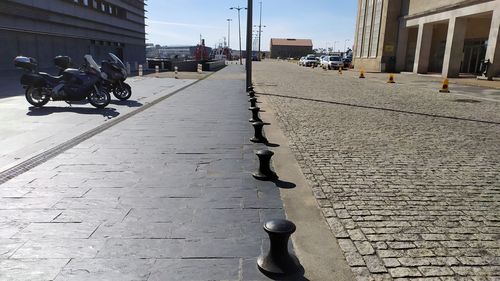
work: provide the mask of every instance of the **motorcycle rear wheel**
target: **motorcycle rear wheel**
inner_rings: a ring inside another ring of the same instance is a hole
[[[109,92],[107,92],[104,88],[98,87],[95,84],[94,87],[93,91],[89,94],[88,99],[89,103],[93,105],[94,107],[99,108],[103,108],[107,106],[110,103],[111,99]]]
[[[113,93],[116,98],[123,101],[123,100],[127,100],[131,97],[132,91],[130,85],[129,85],[126,83],[122,83],[122,87],[118,86],[113,89]]]
[[[43,90],[40,88],[36,88],[32,86],[30,86],[26,89],[25,96],[26,100],[32,105],[36,107],[41,107],[48,103],[49,99],[50,101],[50,96],[43,93]]]

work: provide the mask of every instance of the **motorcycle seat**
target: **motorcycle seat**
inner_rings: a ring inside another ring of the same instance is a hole
[[[56,84],[62,81],[63,77],[62,75],[58,76],[54,76],[44,72],[43,72],[38,73],[51,84]]]

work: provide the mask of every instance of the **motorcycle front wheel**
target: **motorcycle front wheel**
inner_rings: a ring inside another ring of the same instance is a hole
[[[99,108],[103,108],[107,106],[110,102],[111,99],[110,95],[104,88],[95,86],[94,84],[94,88],[93,91],[89,94],[88,99],[88,100],[94,107]]]
[[[113,93],[116,98],[120,100],[126,100],[130,98],[132,93],[131,86],[126,83],[122,83],[113,89]]]
[[[44,92],[41,88],[37,88],[32,86],[30,86],[26,89],[25,96],[27,101],[32,105],[36,107],[41,107],[48,103],[49,99],[50,101],[50,96],[44,93]]]

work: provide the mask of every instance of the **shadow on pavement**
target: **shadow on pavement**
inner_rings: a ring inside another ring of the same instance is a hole
[[[133,100],[127,100],[123,101],[119,100],[111,100],[110,104],[119,105],[123,105],[129,107],[139,107],[143,105],[143,104],[137,101]]]
[[[290,189],[297,187],[295,186],[297,185],[291,182],[285,181],[278,179],[274,180],[273,179],[273,183],[279,188]]]
[[[280,145],[279,144],[267,142],[268,143],[263,143],[268,147],[279,147]]]
[[[305,271],[302,265],[300,265],[298,272],[292,275],[287,276],[283,277],[282,275],[276,275],[267,273],[259,269],[260,272],[264,275],[273,280],[290,281],[311,281],[305,277],[304,276]]]
[[[285,98],[302,100],[316,102],[332,104],[361,108],[377,110],[409,114],[429,117],[438,118],[450,119],[455,120],[475,122],[482,123],[500,125],[500,122],[481,120],[466,118],[451,116],[433,114],[429,113],[425,113],[409,111],[395,109],[379,107],[366,105],[353,104],[341,102],[321,100],[317,99],[308,98],[292,96],[281,95],[277,94],[265,93],[258,93],[262,95],[280,97]]]
[[[106,108],[102,109],[82,107],[43,107],[39,108],[35,107],[29,107],[29,111],[27,113],[28,116],[44,116],[49,115],[55,113],[63,113],[68,112],[80,114],[95,115],[101,115],[108,118],[112,118],[117,117],[120,113],[114,108]]]

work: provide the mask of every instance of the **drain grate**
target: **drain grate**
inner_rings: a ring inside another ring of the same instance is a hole
[[[67,150],[92,137],[127,119],[149,108],[170,97],[187,88],[196,84],[214,74],[215,72],[202,78],[171,93],[152,101],[133,111],[111,120],[78,136],[45,151],[18,164],[1,172],[0,173],[0,185],[41,164]]]

